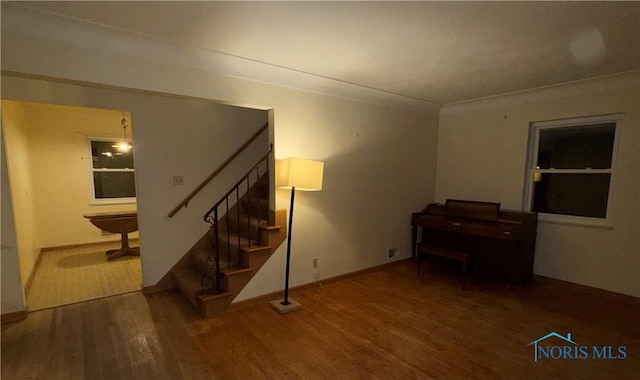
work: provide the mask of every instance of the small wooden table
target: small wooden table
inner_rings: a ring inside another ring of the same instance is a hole
[[[134,232],[138,230],[137,212],[113,212],[86,214],[82,216],[86,218],[95,226],[104,231],[121,234],[121,241],[122,245],[120,249],[108,250],[106,253],[108,260],[113,260],[125,255],[136,256],[140,255],[139,247],[130,247],[128,240],[128,233]]]

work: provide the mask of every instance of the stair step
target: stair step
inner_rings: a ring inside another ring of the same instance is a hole
[[[267,218],[258,218],[255,216],[250,216],[246,214],[241,214],[239,217],[236,213],[235,215],[230,215],[229,219],[224,221],[228,224],[228,228],[231,232],[245,236],[251,236],[252,238],[257,240],[259,237],[259,233],[261,226],[269,224]]]
[[[254,245],[247,247],[241,247],[239,255],[232,258],[233,263],[230,268],[228,264],[228,257],[224,255],[220,257],[220,266],[223,273],[226,271],[238,269],[245,269],[250,266],[250,254],[263,251],[269,251],[274,248],[271,246]],[[195,249],[191,251],[191,256],[195,266],[199,271],[204,272],[213,268],[213,263],[209,263],[209,248],[205,249]]]
[[[236,269],[227,270],[223,272],[223,279],[225,288],[230,292],[237,294],[251,278],[254,274],[254,268],[238,268]]]
[[[195,267],[202,273],[208,270],[212,264],[208,262],[209,248],[198,248],[200,249],[195,249],[190,252],[191,256],[193,262]]]
[[[247,259],[246,267],[254,268],[261,268],[263,264],[267,261],[276,247],[269,245],[259,246],[251,247],[246,250],[244,255]]]
[[[253,197],[268,198],[269,194],[269,178],[266,172],[259,178],[259,180],[253,184],[247,194]]]
[[[263,225],[260,229],[260,243],[266,245],[271,246],[279,243],[279,237],[282,232],[282,227],[277,225]]]
[[[221,233],[220,232],[219,236],[218,246],[220,250],[221,256],[228,257],[227,253],[231,252],[232,259],[237,257],[237,253],[241,248],[248,247],[255,245],[258,245],[258,236],[254,239],[249,240],[241,236],[238,238],[238,234],[231,232],[227,233],[227,232]]]
[[[264,252],[272,252],[274,249],[274,247],[269,245],[255,245],[248,247],[244,247],[240,250],[242,251],[240,264],[240,268],[248,268],[254,266],[254,258],[258,255]],[[259,267],[263,264],[262,262],[257,266]]]
[[[251,235],[254,236],[261,226],[269,223],[269,216],[262,210],[259,218],[256,213],[248,213],[245,209],[240,210],[240,214],[238,216],[238,209],[234,207],[233,209],[229,210],[228,219],[225,216],[224,222],[228,224],[229,230],[236,232],[240,229],[242,234],[246,235],[248,228],[251,228]]]
[[[201,285],[202,273],[194,267],[186,267],[175,270],[172,275],[177,287],[185,297],[196,309],[200,309],[200,302],[198,298],[199,293],[201,293]]]
[[[244,214],[252,215],[252,217],[259,216],[263,219],[268,220],[269,214],[269,199],[265,198],[246,197],[241,199],[240,203]]]
[[[237,275],[245,273],[251,272],[254,270],[251,268],[236,268],[232,269],[222,270],[222,273],[223,275],[228,277]]]
[[[198,299],[202,302],[205,302],[213,300],[221,299],[229,297],[233,295],[233,293],[229,292],[222,292],[224,293],[220,293],[202,294],[198,295]]]
[[[228,234],[224,234],[220,237],[219,242],[221,265],[221,268],[227,268],[230,261],[231,267],[237,267],[242,266],[242,262],[246,259],[242,254],[243,249],[258,245],[258,235],[255,239],[249,240],[243,237],[238,238],[238,234],[233,233]],[[223,261],[225,265],[222,265]]]
[[[228,292],[223,293],[209,294],[202,294],[197,297],[199,301],[201,306],[199,309],[201,314],[204,318],[210,317],[217,313],[224,311],[234,298],[237,293]]]

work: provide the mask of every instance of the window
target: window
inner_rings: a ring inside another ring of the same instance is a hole
[[[97,138],[88,138],[88,147],[91,159],[89,170],[92,193],[91,204],[98,204],[134,203],[136,194],[135,190],[133,152],[130,145],[121,145],[121,143],[113,139]]]
[[[620,121],[619,114],[595,117],[546,122],[537,122],[532,124],[527,192],[527,203],[531,211],[538,212],[542,220],[598,225],[610,225],[610,211],[612,188],[615,166],[615,152],[617,133],[617,126]]]

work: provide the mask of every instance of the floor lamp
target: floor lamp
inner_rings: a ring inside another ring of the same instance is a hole
[[[300,303],[289,297],[289,280],[293,215],[295,194],[295,190],[308,191],[318,191],[322,189],[323,177],[323,162],[294,158],[289,158],[276,161],[276,186],[280,188],[287,188],[291,189],[291,198],[288,229],[285,283],[284,299],[275,300],[270,303],[272,307],[281,314],[283,314],[297,310],[301,307]]]

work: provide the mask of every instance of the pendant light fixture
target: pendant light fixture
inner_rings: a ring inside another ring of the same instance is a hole
[[[133,148],[132,144],[128,143],[127,140],[126,130],[128,126],[128,124],[123,111],[123,117],[121,121],[121,125],[123,129],[124,136],[124,140],[123,142],[113,146],[113,147],[117,148],[118,151],[124,153],[128,152]]]

